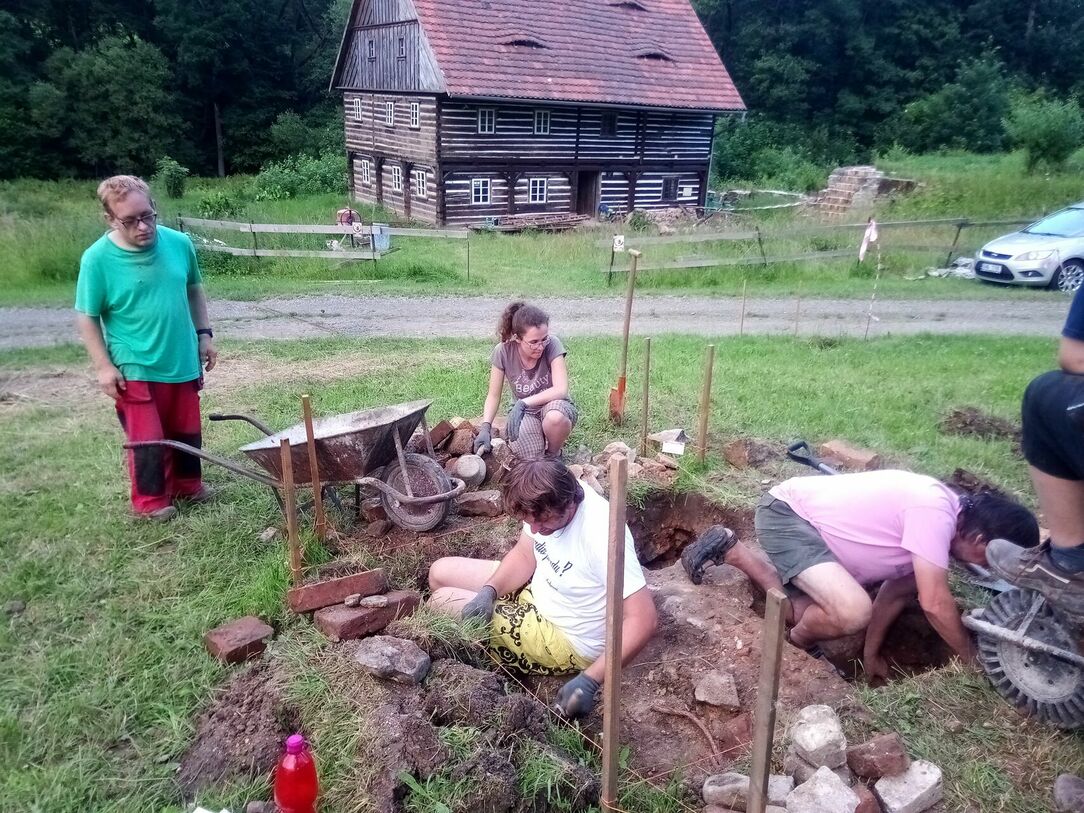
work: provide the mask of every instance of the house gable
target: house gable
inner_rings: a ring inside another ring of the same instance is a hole
[[[445,84],[433,52],[422,28],[412,0],[354,0],[349,24],[343,36],[331,83],[331,89],[441,93],[445,91]]]

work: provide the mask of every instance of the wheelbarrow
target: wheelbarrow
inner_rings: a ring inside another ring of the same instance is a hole
[[[441,524],[447,516],[451,500],[465,490],[465,483],[461,479],[449,477],[436,460],[425,417],[431,402],[423,400],[317,419],[312,425],[321,483],[331,485],[355,485],[359,500],[362,487],[377,491],[388,519],[401,528],[419,532],[431,530]],[[284,488],[280,442],[285,439],[289,441],[294,482],[299,485],[312,484],[305,426],[302,422],[277,433],[255,418],[243,415],[210,414],[211,421],[244,420],[265,434],[264,439],[242,446],[239,450],[264,469],[265,473],[173,439],[124,444],[129,449],[151,446],[166,446],[195,456],[276,490]],[[405,446],[420,423],[428,455],[405,451]]]

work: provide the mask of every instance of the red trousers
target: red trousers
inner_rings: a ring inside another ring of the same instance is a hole
[[[199,407],[200,380],[181,383],[128,381],[121,397],[116,403],[118,418],[129,442],[169,439],[178,441],[197,448],[201,447],[201,427]],[[137,513],[149,513],[171,505],[174,498],[197,494],[202,487],[200,458],[161,445],[129,450],[127,456],[131,485],[132,509]]]

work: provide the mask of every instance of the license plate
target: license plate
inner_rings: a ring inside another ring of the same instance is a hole
[[[997,273],[1000,273],[1001,269],[1000,266],[992,263],[979,263],[978,269],[982,271]]]

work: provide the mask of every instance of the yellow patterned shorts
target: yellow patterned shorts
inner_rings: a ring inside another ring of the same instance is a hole
[[[582,670],[593,663],[578,654],[560,629],[539,614],[529,587],[524,586],[518,593],[502,598],[496,603],[492,620],[493,633],[488,645],[491,656],[505,667],[526,674],[561,675]]]

